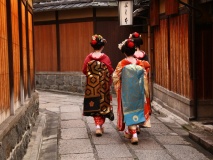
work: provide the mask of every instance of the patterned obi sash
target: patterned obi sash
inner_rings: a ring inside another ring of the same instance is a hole
[[[130,65],[126,65],[122,70],[121,79],[122,86],[121,84],[121,93],[124,118],[124,121],[127,126],[142,123],[145,121],[144,112],[144,70],[141,66],[133,64],[128,64]]]
[[[111,109],[110,102],[110,83],[109,85],[110,79],[110,75],[107,66],[103,63],[99,61],[91,60],[93,61],[88,62],[87,66],[87,70],[86,79],[87,77],[85,89],[84,103],[84,107],[83,112],[84,116],[88,116],[105,115],[109,113]]]

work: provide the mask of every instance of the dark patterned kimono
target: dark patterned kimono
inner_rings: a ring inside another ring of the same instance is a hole
[[[83,115],[86,116],[93,116],[95,120],[96,124],[102,125],[102,123],[104,123],[106,117],[109,117],[110,112],[112,108],[110,104],[111,99],[110,90],[110,86],[112,82],[111,77],[111,75],[113,71],[110,60],[108,56],[104,54],[98,58],[96,58],[92,57],[92,54],[90,54],[86,57],[83,68],[83,72],[86,76],[86,84],[85,89],[84,102]]]

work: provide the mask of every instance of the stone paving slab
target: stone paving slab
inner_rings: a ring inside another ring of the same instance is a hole
[[[131,158],[132,156],[125,144],[108,144],[106,145],[96,145],[96,148],[98,153],[98,157],[103,158],[127,158],[127,157]]]
[[[59,145],[59,154],[63,155],[64,154],[77,153],[75,154],[89,153],[93,153],[93,149],[89,139],[74,139],[70,140],[60,140]]]
[[[82,114],[80,113],[70,112],[72,113],[61,113],[61,120],[68,120],[77,119],[81,119],[82,118]]]
[[[65,105],[67,106],[63,105],[60,107],[62,113],[65,112],[69,112],[67,113],[72,112],[76,112],[80,113],[81,112],[79,106],[73,105]]]
[[[136,156],[137,154],[138,159],[145,160],[174,160],[172,156],[171,156],[164,150],[138,150],[140,151],[136,151]]]
[[[170,135],[175,132],[173,131],[163,124],[162,123],[158,124],[153,123],[151,128],[147,128],[147,130],[148,132],[157,136],[158,135]]]
[[[209,159],[197,150],[191,146],[185,145],[164,145],[167,150],[175,157],[178,159],[183,160],[207,160]]]
[[[158,123],[156,124],[162,123],[160,120],[153,116],[156,114],[153,113],[150,119],[151,119],[151,125],[154,124],[155,124]]]
[[[89,138],[87,132],[86,128],[72,128],[68,129],[61,129],[61,139],[74,139],[85,138]]]
[[[54,103],[50,102],[52,103],[47,103],[40,105],[39,104],[39,108],[45,108],[46,109],[51,108],[55,108],[60,109],[58,107],[59,105],[55,103]]]
[[[73,154],[63,155],[61,156],[61,160],[96,160],[93,153],[86,153],[84,154]]]
[[[92,136],[93,142],[95,145],[104,144],[119,144],[123,143],[123,142],[119,134],[115,134],[114,132],[116,131],[113,129],[107,129],[101,138],[100,137],[96,137],[94,134],[93,138]]]
[[[177,145],[180,144],[188,145],[191,143],[188,142],[183,138],[179,136],[156,136],[156,138],[161,144],[166,145],[164,144],[168,145],[173,144]]]
[[[151,137],[144,137],[141,135],[137,137],[139,137],[139,140],[138,145],[130,145],[130,149],[131,148],[136,151],[143,150],[160,150],[164,148],[153,138]],[[130,140],[128,139],[124,139],[124,142],[125,140],[127,144],[130,144]]]
[[[61,121],[61,127],[62,129],[71,128],[77,128],[75,127],[81,128],[86,127],[85,122],[82,120],[77,120],[79,119],[75,120],[70,120],[64,121],[66,120]]]
[[[135,160],[135,158],[130,158],[126,157],[128,158],[121,157],[123,158],[116,157],[118,158],[98,158],[101,160]]]

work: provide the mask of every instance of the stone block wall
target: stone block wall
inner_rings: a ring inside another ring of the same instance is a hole
[[[36,88],[36,89],[40,89],[44,90],[55,91],[69,92],[76,93],[84,94],[85,88],[86,76],[81,72],[38,72],[35,74]],[[115,94],[114,89],[112,84],[111,89],[112,94]]]
[[[21,106],[16,110],[15,115],[9,117],[1,124],[0,125],[0,160],[4,160],[8,159],[13,160],[21,160],[25,154],[31,137],[32,129],[32,128],[35,124],[37,117],[39,113],[39,97],[37,92],[32,93],[32,97],[27,100],[23,106]]]
[[[36,85],[36,89],[52,90],[57,91],[62,91],[78,93],[84,93],[85,79],[86,81],[85,75],[80,72],[37,72],[35,76]]]

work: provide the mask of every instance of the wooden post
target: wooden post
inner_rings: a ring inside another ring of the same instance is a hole
[[[7,25],[8,41],[8,56],[9,72],[9,77],[10,93],[10,115],[14,115],[15,114],[14,105],[14,77],[13,60],[13,55],[12,38],[12,29],[11,12],[11,0],[7,0],[6,2],[7,12]]]
[[[166,0],[165,3],[165,14],[168,15],[177,14],[178,12],[179,7],[179,3],[178,0]]]
[[[151,0],[150,3],[150,26],[154,26],[159,25],[159,0]]]

